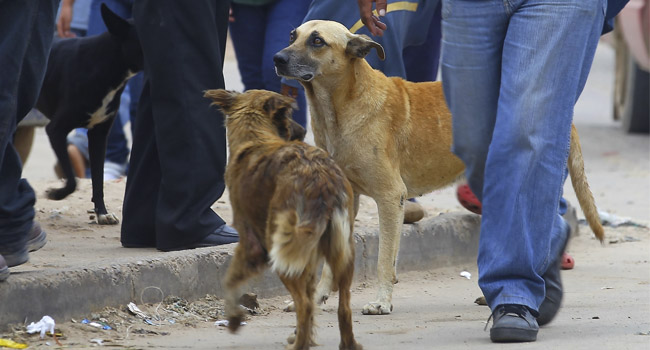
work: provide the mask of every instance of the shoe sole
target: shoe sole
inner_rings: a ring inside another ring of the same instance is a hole
[[[516,328],[492,328],[490,331],[490,339],[494,342],[531,342],[536,341],[538,331],[536,330]]]
[[[24,250],[18,253],[9,254],[5,253],[2,254],[8,267],[13,267],[21,265],[29,261],[29,255],[27,249]]]
[[[41,231],[38,236],[35,237],[31,239],[27,242],[27,248],[29,252],[33,252],[38,250],[42,248],[47,242],[47,236],[45,232]]]
[[[47,242],[47,235],[44,231],[40,231],[38,235],[28,241],[24,250],[14,254],[4,253],[2,254],[9,268],[24,264],[29,261],[29,252],[37,251],[43,247]],[[4,273],[0,270],[0,274]]]

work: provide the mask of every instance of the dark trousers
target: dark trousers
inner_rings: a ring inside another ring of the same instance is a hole
[[[225,222],[209,208],[223,194],[226,151],[224,119],[203,95],[205,89],[225,88],[222,70],[228,22],[229,1],[211,0],[194,0],[190,2],[174,0],[137,0],[133,8],[133,15],[142,45],[145,62],[145,82],[139,104],[124,203],[121,239],[124,246],[152,246],[165,251],[195,243],[211,233]]]
[[[13,252],[23,248],[34,217],[35,193],[25,179],[21,179],[22,164],[12,142],[17,123],[22,120],[36,102],[44,76],[48,57],[53,37],[54,23],[58,0],[0,0],[0,251]]]

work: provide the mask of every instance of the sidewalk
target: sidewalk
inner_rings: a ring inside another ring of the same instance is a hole
[[[0,330],[11,324],[37,321],[46,314],[61,322],[110,306],[116,307],[140,300],[145,289],[152,286],[161,288],[165,295],[173,295],[192,300],[211,294],[221,297],[223,292],[220,282],[226,270],[235,245],[164,253],[153,249],[123,249],[119,242],[119,226],[99,226],[90,220],[85,210],[92,207],[90,180],[81,180],[77,191],[64,201],[51,201],[43,197],[45,189],[60,184],[56,181],[32,183],[38,195],[36,217],[48,234],[48,243],[44,248],[31,254],[29,263],[10,269],[12,273],[8,280],[0,284]],[[399,258],[399,271],[408,271],[429,269],[457,264],[474,264],[477,249],[479,216],[458,212],[439,215],[429,208],[429,217],[414,225],[404,225]],[[376,279],[378,221],[374,201],[363,197],[355,228],[356,240],[355,276],[357,281]],[[268,272],[252,282],[251,289],[261,297],[270,297],[287,293],[275,274]],[[109,209],[121,218],[121,203],[124,187],[124,181],[105,183],[106,202]],[[231,223],[230,209],[225,195],[212,208]]]

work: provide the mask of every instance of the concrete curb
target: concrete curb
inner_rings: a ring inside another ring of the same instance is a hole
[[[59,322],[79,317],[109,306],[114,307],[127,304],[132,301],[139,303],[160,301],[160,289],[166,296],[173,295],[192,300],[210,294],[223,297],[221,282],[232,255],[234,245],[221,247],[199,249],[168,253],[163,258],[159,256],[150,258],[137,254],[131,259],[123,259],[108,265],[94,265],[90,262],[77,268],[53,270],[46,269],[39,273],[26,275],[16,274],[0,285],[0,330],[6,329],[9,324],[37,321],[44,315],[49,315]],[[472,214],[450,213],[427,219],[413,225],[404,225],[402,235],[398,265],[398,271],[424,270],[456,264],[475,263],[478,246],[480,217]],[[376,278],[378,233],[365,227],[355,227],[356,246],[355,279],[359,281]],[[263,298],[286,294],[284,287],[276,275],[268,271],[251,282],[250,289]]]

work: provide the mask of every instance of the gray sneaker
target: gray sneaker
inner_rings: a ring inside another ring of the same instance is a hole
[[[41,228],[40,223],[34,222],[28,234],[28,239],[25,247],[17,251],[4,251],[0,252],[4,259],[5,264],[9,267],[17,266],[26,263],[29,259],[29,253],[41,249],[47,242],[47,235]],[[0,264],[0,274],[2,269]]]
[[[511,304],[503,304],[496,307],[492,314],[494,321],[492,328],[490,330],[490,339],[494,342],[530,342],[535,341],[539,328],[536,320],[529,308],[523,305]]]

